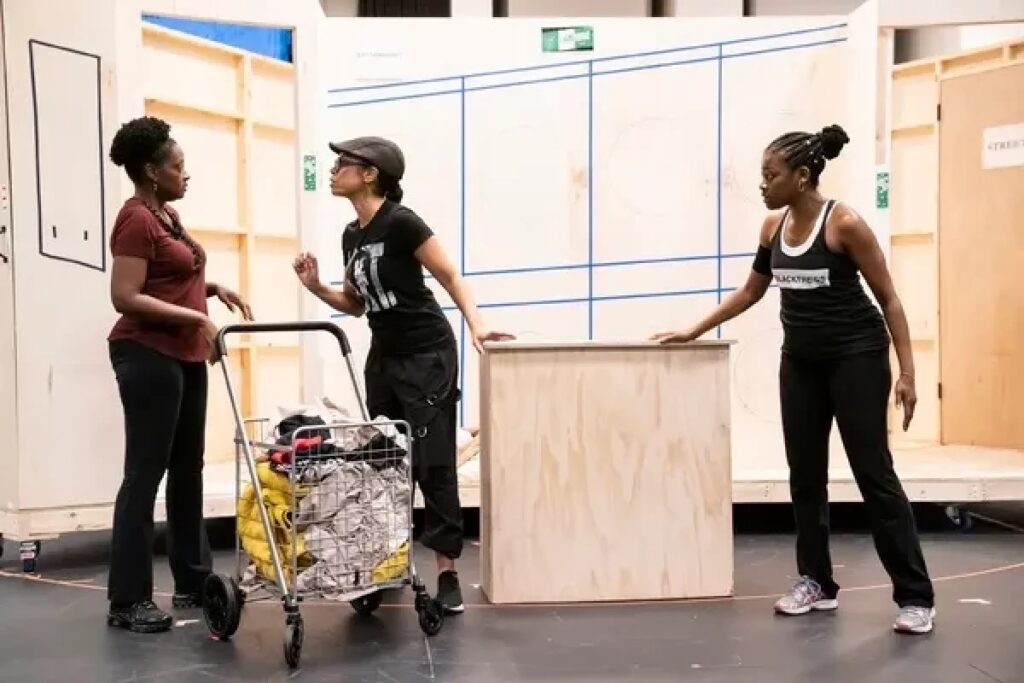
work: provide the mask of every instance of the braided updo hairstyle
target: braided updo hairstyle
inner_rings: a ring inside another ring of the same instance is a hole
[[[127,175],[138,186],[145,186],[153,182],[146,176],[145,168],[147,164],[159,165],[166,161],[175,141],[170,135],[170,125],[161,119],[149,116],[131,120],[121,126],[112,142],[109,155],[112,162],[116,165],[124,168]],[[157,208],[147,203],[147,207],[173,238],[183,241],[192,252],[196,269],[206,264],[205,251],[186,233],[175,212],[167,211],[170,223],[162,218]]]
[[[843,128],[837,125],[831,125],[822,129],[819,133],[791,132],[778,137],[768,146],[768,150],[778,153],[790,168],[795,170],[801,167],[807,167],[809,172],[808,184],[812,187],[817,187],[820,176],[826,166],[826,160],[837,158],[842,148],[851,141]]]

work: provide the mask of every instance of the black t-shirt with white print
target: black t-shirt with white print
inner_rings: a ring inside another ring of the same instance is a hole
[[[420,217],[410,209],[392,201],[386,200],[365,228],[360,228],[357,221],[348,224],[344,230],[342,242],[346,276],[363,298],[375,350],[387,354],[405,354],[431,350],[454,342],[453,330],[432,292],[425,284],[423,268],[413,253],[434,234]]]

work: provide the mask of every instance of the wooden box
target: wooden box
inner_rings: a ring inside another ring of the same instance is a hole
[[[731,595],[733,588],[733,545],[731,499],[729,342],[698,342],[686,345],[514,342],[490,345],[481,362],[482,589],[492,603],[521,603],[673,599]]]

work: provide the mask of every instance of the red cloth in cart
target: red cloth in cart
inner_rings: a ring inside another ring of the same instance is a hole
[[[297,439],[294,443],[294,451],[290,450],[286,451],[276,451],[270,454],[270,458],[271,462],[278,465],[290,465],[293,460],[293,455],[296,453],[302,454],[318,447],[323,443],[323,439],[320,435],[311,438]]]

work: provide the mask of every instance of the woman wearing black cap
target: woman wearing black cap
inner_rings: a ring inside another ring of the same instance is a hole
[[[300,254],[293,267],[304,286],[332,308],[354,316],[367,315],[373,339],[364,370],[369,414],[408,421],[414,431],[414,471],[425,501],[424,545],[435,551],[439,570],[437,598],[448,612],[462,612],[463,604],[454,562],[463,551],[462,520],[456,474],[456,404],[460,397],[458,385],[458,351],[452,327],[423,278],[424,266],[447,291],[466,319],[474,346],[482,352],[484,342],[514,338],[508,334],[486,329],[466,285],[431,230],[416,213],[400,204],[403,194],[399,182],[405,171],[404,154],[393,142],[377,137],[363,137],[329,145],[338,156],[331,173],[331,193],[350,200],[358,218],[347,226],[342,239],[346,278],[342,290],[334,290],[320,282],[317,260],[312,254]]]
[[[779,378],[783,429],[797,529],[797,561],[800,580],[775,605],[776,612],[789,615],[837,609],[839,585],[834,581],[828,545],[829,526],[827,490],[829,439],[833,417],[838,424],[849,462],[872,523],[875,548],[894,586],[893,597],[900,609],[893,628],[902,633],[925,633],[933,630],[934,596],[909,501],[894,470],[888,443],[887,409],[891,383],[889,352],[890,332],[901,370],[895,389],[896,404],[904,406],[903,430],[910,425],[916,401],[912,352],[906,317],[873,232],[853,209],[822,196],[817,188],[826,160],[835,158],[849,139],[839,126],[830,126],[815,134],[795,132],[778,137],[763,153],[761,191],[770,213],[761,229],[760,244],[748,280],[705,319],[687,330],[654,335],[663,342],[687,342],[744,312],[763,297],[773,276],[779,287],[784,338]],[[860,283],[861,273],[882,308],[874,307]]]

